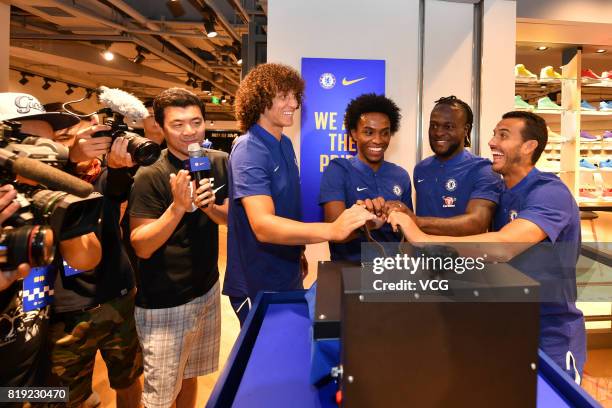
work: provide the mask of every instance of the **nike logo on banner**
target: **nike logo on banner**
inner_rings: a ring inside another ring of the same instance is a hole
[[[348,86],[361,81],[367,78],[365,77],[364,77],[352,80],[347,80],[345,76],[342,80],[342,85],[347,86]]]
[[[273,171],[275,172],[278,171],[278,170],[280,166],[278,164],[274,169]]]
[[[356,188],[358,192],[362,191],[367,189],[367,187],[358,187]]]
[[[417,183],[420,183],[425,180],[423,179],[419,179],[418,178]]]

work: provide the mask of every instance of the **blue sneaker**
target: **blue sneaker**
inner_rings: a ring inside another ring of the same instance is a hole
[[[582,170],[591,171],[596,171],[597,169],[597,167],[586,159],[584,158],[582,159],[581,159],[579,163],[580,167]]]
[[[581,105],[581,110],[594,111],[596,111],[596,108],[590,104],[585,100],[582,100]]]
[[[612,159],[606,159],[608,160],[604,160],[599,163],[599,167],[601,171],[608,171],[612,172]]]
[[[599,110],[602,111],[612,111],[612,101],[601,101]]]

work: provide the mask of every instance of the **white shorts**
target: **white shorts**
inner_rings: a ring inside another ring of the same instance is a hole
[[[209,292],[183,305],[169,308],[153,309],[135,308],[135,320],[144,360],[144,389],[142,401],[147,408],[166,408],[171,406],[180,392],[182,380],[208,374],[218,370],[221,322],[220,315],[220,304],[219,283],[217,282]]]

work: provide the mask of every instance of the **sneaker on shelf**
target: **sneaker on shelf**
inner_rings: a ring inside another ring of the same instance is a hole
[[[602,134],[602,138],[605,143],[612,143],[612,131],[607,130]]]
[[[600,140],[600,137],[589,133],[586,131],[581,131],[580,134],[580,139],[581,143],[592,143],[596,142]]]
[[[600,161],[599,164],[599,168],[601,171],[612,172],[612,159],[608,158],[608,159]]]
[[[581,77],[582,79],[591,80],[601,80],[602,78],[594,73],[591,69],[584,69],[582,70],[581,71]]]
[[[592,200],[600,198],[597,194],[597,190],[594,186],[590,185],[587,184],[579,188],[579,198],[583,200]]]
[[[581,110],[586,111],[595,111],[598,110],[587,101],[586,100],[582,100],[581,103]]]
[[[528,82],[537,81],[537,75],[534,74],[525,68],[524,64],[516,64],[514,72],[515,74],[515,79],[519,81],[520,82]]]
[[[603,112],[612,112],[612,101],[601,101],[599,105],[599,110]]]
[[[514,107],[515,109],[532,111],[536,108],[535,107],[524,101],[520,95],[515,95]]]
[[[610,71],[603,71],[601,75],[601,79],[612,79],[612,70]]]
[[[547,125],[548,135],[548,143],[562,143],[566,141],[560,134],[553,131]]]
[[[592,163],[585,158],[582,158],[579,163],[580,169],[586,171],[595,171],[599,169]]]
[[[553,110],[558,111],[562,110],[562,107],[554,102],[547,96],[539,99],[537,105],[537,109],[540,110]]]
[[[540,76],[539,78],[540,82],[548,82],[552,81],[559,80],[562,78],[561,74],[555,72],[552,66],[546,66],[541,69]]]
[[[560,162],[555,160],[543,160],[540,162],[539,160],[536,166],[539,170],[543,172],[558,173],[560,172]]]

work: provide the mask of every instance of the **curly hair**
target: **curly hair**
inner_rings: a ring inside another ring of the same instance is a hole
[[[345,129],[350,131],[356,129],[359,119],[362,114],[375,112],[384,114],[389,118],[390,124],[390,130],[392,135],[398,131],[399,127],[399,122],[401,118],[400,109],[392,100],[382,95],[376,95],[374,92],[361,95],[350,101],[346,109],[344,120]]]
[[[154,112],[154,116],[157,123],[163,128],[164,122],[164,111],[166,107],[182,107],[195,106],[199,107],[203,117],[205,113],[205,104],[192,92],[183,88],[174,87],[166,89],[156,96],[152,104]]]
[[[266,109],[271,109],[273,102],[273,98],[278,94],[293,92],[298,103],[298,107],[301,105],[304,91],[305,84],[299,73],[294,69],[285,65],[273,63],[267,63],[256,66],[242,80],[236,94],[235,109],[235,115],[240,124],[241,131],[245,133],[259,120],[260,116]]]

